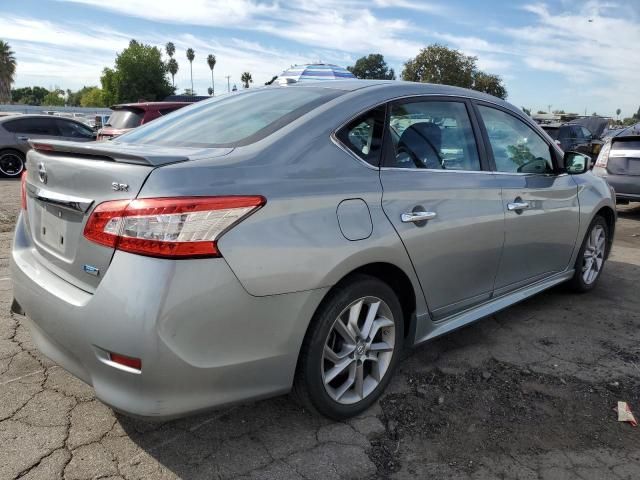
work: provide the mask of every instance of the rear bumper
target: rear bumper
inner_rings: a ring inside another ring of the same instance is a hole
[[[599,167],[595,167],[593,171],[596,175],[606,179],[609,184],[613,187],[616,193],[616,198],[621,199],[625,199],[635,201],[640,201],[640,176],[626,175],[611,175],[606,169]]]
[[[108,270],[94,294],[84,292],[39,265],[21,217],[18,222],[11,259],[15,298],[26,314],[35,344],[46,355],[70,372],[93,386],[98,398],[115,409],[130,415],[162,419],[180,416],[231,403],[274,395],[287,391],[291,386],[300,346],[310,318],[327,289],[255,298],[246,292],[223,259],[170,261],[117,252]],[[142,359],[141,373],[125,371],[108,362],[105,352],[113,352]]]

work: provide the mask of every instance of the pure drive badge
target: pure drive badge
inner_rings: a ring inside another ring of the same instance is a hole
[[[86,273],[94,276],[98,276],[99,274],[99,270],[97,267],[90,265],[85,264],[84,266],[83,264],[83,269]]]

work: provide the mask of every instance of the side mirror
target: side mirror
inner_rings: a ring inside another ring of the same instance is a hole
[[[574,151],[569,151],[564,154],[563,161],[565,168],[566,172],[570,174],[581,174],[585,173],[590,170],[591,166],[591,157]]]

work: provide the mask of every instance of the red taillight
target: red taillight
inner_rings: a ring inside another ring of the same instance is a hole
[[[26,210],[27,208],[26,195],[26,185],[27,173],[26,169],[22,172],[21,179],[21,206],[22,210]]]
[[[196,197],[162,198],[111,201],[100,204],[94,209],[84,229],[84,236],[93,242],[120,250],[143,255],[165,258],[191,258],[220,256],[216,242],[222,234],[265,203],[264,196],[227,196],[225,197]]]
[[[33,143],[32,146],[34,150],[41,151],[54,151],[54,147],[52,145],[44,143]]]
[[[605,168],[607,167],[611,148],[611,142],[607,142],[600,150],[595,164],[596,167]]]
[[[134,369],[141,370],[141,359],[127,356],[111,352],[110,351],[109,357],[112,362]]]

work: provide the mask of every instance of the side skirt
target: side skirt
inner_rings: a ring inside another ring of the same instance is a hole
[[[415,346],[443,335],[460,328],[517,303],[545,290],[570,279],[574,274],[574,269],[551,276],[540,281],[517,290],[493,299],[478,306],[433,323],[428,332],[420,338],[417,338],[414,343]],[[430,322],[430,318],[425,318],[421,321]]]

